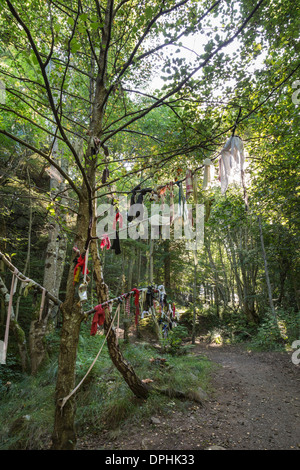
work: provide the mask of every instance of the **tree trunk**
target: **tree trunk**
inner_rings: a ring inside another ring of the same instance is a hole
[[[56,407],[55,414],[54,427],[52,437],[52,449],[57,450],[74,450],[76,443],[76,434],[74,425],[75,411],[76,408],[74,395],[69,399],[62,409],[61,407],[62,399],[71,393],[75,385],[75,380],[77,349],[81,324],[83,316],[80,303],[77,294],[77,283],[74,283],[74,265],[70,261],[70,267],[67,281],[66,298],[61,308],[62,312],[62,326],[60,344],[60,349],[58,363],[58,371],[55,396]],[[79,203],[75,242],[81,253],[84,251],[85,244],[87,237],[89,225],[89,206],[87,198],[82,196]]]
[[[268,267],[265,249],[264,242],[263,234],[262,229],[261,218],[260,216],[258,217],[260,236],[261,244],[263,259],[264,260],[265,274],[267,286],[268,293],[269,303],[274,319],[276,320],[276,314],[273,302],[271,285],[270,283]]]
[[[170,250],[170,240],[165,240],[164,243],[164,283],[166,291],[167,293],[170,289],[171,285],[171,269]]]
[[[198,252],[194,253],[194,271],[193,290],[193,314],[192,333],[192,344],[195,344],[196,330],[196,309],[197,289],[197,267],[198,261],[197,257],[197,253]]]
[[[91,151],[96,138],[101,140],[103,120],[105,110],[107,94],[106,84],[107,78],[107,53],[111,36],[111,28],[113,20],[113,0],[107,0],[102,30],[102,40],[100,46],[100,52],[97,64],[98,70],[92,102],[91,116],[89,132],[90,138],[84,160],[86,169],[83,173],[83,182],[79,200],[78,214],[75,235],[75,242],[81,253],[89,246],[89,250],[92,256],[93,266],[93,273],[98,301],[102,303],[108,299],[108,289],[103,280],[101,264],[96,241],[91,241],[91,235],[96,237],[96,206],[97,194],[95,194],[96,180],[97,156]],[[61,407],[62,399],[70,394],[74,388],[75,382],[75,371],[78,342],[81,322],[83,317],[73,281],[73,266],[71,262],[67,284],[65,301],[62,307],[62,314],[63,320],[61,336],[58,373],[56,387],[56,402],[55,419],[52,440],[52,448],[59,450],[71,450],[75,448],[76,436],[74,425],[75,411],[75,404],[74,395]],[[148,387],[138,378],[130,364],[124,360],[116,340],[115,330],[111,327],[107,339],[107,343],[110,356],[113,362],[134,394],[138,397],[146,398],[148,394]],[[107,307],[104,328],[107,333],[111,322],[111,315]]]
[[[59,295],[59,290],[63,274],[67,245],[66,238],[61,229],[61,223],[65,223],[65,216],[61,213],[60,209],[56,206],[53,220],[49,227],[49,231],[48,244],[46,250],[46,254],[43,286],[57,298]],[[66,189],[64,181],[60,181],[57,177],[53,176],[50,179],[50,193],[52,198],[54,198]],[[55,139],[52,150],[52,158],[56,161],[61,163],[61,167],[67,172],[67,164],[64,158],[58,158],[58,139]],[[66,199],[62,195],[61,204],[66,203]],[[53,310],[53,304],[49,302],[49,308]]]
[[[29,222],[28,233],[27,252],[25,264],[23,269],[23,273],[25,276],[29,267],[30,260],[31,246],[31,235],[33,219],[32,210],[31,184],[29,171],[27,166],[27,172],[29,191]],[[22,283],[19,288],[19,292],[17,298],[16,306],[15,311],[15,320],[18,321],[19,309],[22,293],[23,285],[22,287]]]
[[[133,256],[131,256],[128,261],[129,266],[128,267],[127,287],[127,292],[131,291],[132,287],[132,277],[133,273],[134,261]],[[124,340],[127,342],[129,342],[129,333],[130,319],[126,317],[126,319],[124,316]]]
[[[67,244],[65,235],[61,231],[59,220],[60,218],[62,223],[65,218],[60,212],[59,208],[55,207],[55,215],[51,224],[49,224],[49,236],[46,251],[43,283],[43,287],[55,297],[59,298],[59,290],[62,278],[66,253]],[[44,362],[47,351],[45,341],[45,334],[47,333],[48,321],[51,315],[56,313],[58,307],[50,300],[46,301],[42,318],[39,320],[37,311],[33,313],[33,318],[31,322],[29,334],[29,344],[31,363],[31,370],[32,376],[36,374],[40,366]],[[50,194],[52,198],[65,189],[65,185],[55,173],[50,178]],[[61,160],[61,166],[66,170],[65,165],[62,161],[64,159],[58,159],[58,140],[55,139],[52,150],[53,158],[55,161]],[[65,201],[62,197],[62,203]]]
[[[25,334],[23,330],[16,319],[14,313],[13,307],[12,305],[11,315],[10,328],[13,332],[15,336],[20,356],[22,370],[23,372],[27,371],[28,367],[28,355],[26,342],[26,338]],[[2,278],[0,276],[0,294],[3,299],[5,307],[8,308],[10,294]]]
[[[150,238],[150,242],[149,259],[149,284],[152,284],[153,282],[153,240],[154,239]]]

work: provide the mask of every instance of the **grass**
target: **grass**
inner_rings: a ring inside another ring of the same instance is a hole
[[[112,434],[117,433],[119,428],[128,424],[141,423],[153,415],[159,414],[163,416],[173,410],[185,411],[189,403],[153,392],[146,401],[135,398],[117,369],[113,366],[106,347],[104,347],[98,360],[76,394],[76,429],[80,437],[105,430]],[[54,412],[54,397],[57,368],[57,353],[53,353],[50,361],[36,377],[26,376],[11,385],[0,400],[0,420],[2,424],[0,431],[0,450],[11,449],[45,449],[49,443],[53,426]],[[192,352],[187,355],[176,356],[164,354],[165,362],[150,360],[163,357],[147,343],[126,344],[120,341],[120,345],[125,359],[129,361],[141,379],[151,379],[156,387],[177,389],[186,392],[195,390],[199,387],[207,391],[209,384],[209,376],[212,365],[207,359],[196,357]],[[83,325],[79,343],[76,384],[82,379],[100,348],[103,340],[102,336],[89,337],[89,326]]]

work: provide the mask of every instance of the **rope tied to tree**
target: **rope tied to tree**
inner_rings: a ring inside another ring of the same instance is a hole
[[[116,309],[115,314],[111,322],[108,330],[104,340],[95,358],[92,363],[87,372],[83,378],[71,392],[70,394],[65,397],[60,399],[62,402],[60,406],[61,408],[61,413],[63,409],[63,408],[67,402],[71,397],[80,387],[94,366],[97,360],[101,353],[105,343],[112,328],[115,319],[117,315],[120,308],[120,304],[119,304]]]

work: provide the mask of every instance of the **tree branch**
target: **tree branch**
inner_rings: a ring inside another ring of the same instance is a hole
[[[76,186],[68,174],[64,172],[64,170],[48,155],[42,151],[30,144],[17,137],[2,129],[0,129],[0,134],[2,134],[23,145],[31,150],[35,153],[39,154],[40,155],[47,160],[50,164],[56,168],[59,172],[68,182],[72,188],[78,196],[79,197],[81,197],[81,192]]]
[[[12,14],[24,30],[27,36],[36,57],[40,68],[45,85],[48,97],[49,103],[57,125],[61,135],[63,137],[64,141],[71,151],[74,157],[78,167],[82,175],[89,193],[91,194],[91,189],[86,173],[74,148],[65,133],[58,115],[51,89],[51,87],[47,75],[46,69],[30,31],[26,24],[23,21],[13,6],[10,0],[5,0]]]
[[[216,48],[213,52],[209,53],[207,57],[200,65],[195,68],[174,88],[168,93],[164,96],[158,99],[154,104],[150,106],[144,111],[130,120],[130,121],[118,128],[113,131],[107,136],[103,139],[103,143],[105,142],[120,131],[137,120],[143,117],[151,111],[156,108],[162,104],[170,97],[179,92],[188,81],[201,69],[221,50],[225,47],[229,45],[243,30],[260,7],[265,0],[260,0],[252,11],[233,35],[229,39],[225,41]]]

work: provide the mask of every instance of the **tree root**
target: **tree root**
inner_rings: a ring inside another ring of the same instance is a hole
[[[203,406],[203,398],[200,397],[200,395],[197,391],[191,390],[186,391],[186,392],[178,390],[171,388],[162,389],[157,387],[151,387],[151,391],[154,391],[158,393],[169,397],[170,398],[177,398],[183,400],[193,401]]]

